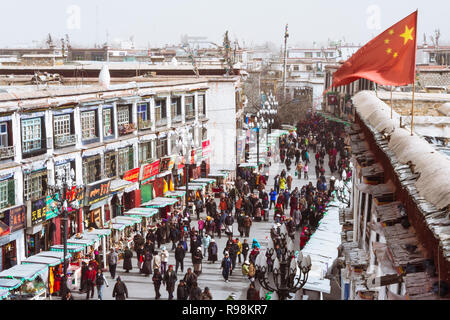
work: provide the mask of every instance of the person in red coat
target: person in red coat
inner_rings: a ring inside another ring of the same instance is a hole
[[[93,298],[94,294],[95,283],[96,275],[96,270],[90,265],[86,271],[85,275],[87,290],[87,294],[86,298],[88,301],[89,297],[90,292],[91,294],[91,298]]]
[[[304,227],[300,237],[300,249],[301,251],[309,240],[310,233],[307,227]]]

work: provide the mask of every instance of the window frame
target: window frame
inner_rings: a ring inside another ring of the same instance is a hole
[[[22,136],[22,147],[24,153],[29,153],[41,150],[43,147],[42,138],[43,140],[42,133],[42,125],[43,121],[42,117],[35,117],[37,118],[23,119],[21,121],[22,126],[21,130]],[[28,148],[26,143],[31,143],[32,146],[37,145],[34,147]],[[38,133],[38,137],[34,136]],[[31,128],[27,131],[27,128]],[[31,132],[31,137],[30,135]]]
[[[80,114],[81,129],[82,139],[84,141],[98,138],[97,127],[97,110],[87,110],[85,111],[81,111]],[[83,127],[86,125],[92,126],[88,128]],[[85,135],[85,131],[89,133],[89,135]],[[93,124],[93,126],[90,125]]]

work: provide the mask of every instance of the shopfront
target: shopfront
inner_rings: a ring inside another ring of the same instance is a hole
[[[0,271],[10,268],[20,262],[20,257],[24,256],[24,252],[20,252],[24,246],[24,232],[23,230],[25,226],[25,210],[24,206],[18,206],[4,211],[0,215]]]
[[[93,228],[96,229],[102,229],[104,226],[104,221],[103,217],[104,215],[105,205],[108,205],[108,199],[111,194],[110,186],[111,188],[111,179],[106,179],[92,184],[89,184],[86,188],[85,196],[84,219],[84,223],[85,229]]]
[[[27,245],[27,257],[34,255],[42,251],[47,251],[52,245],[56,244],[57,232],[57,227],[54,221],[55,213],[52,208],[52,198],[48,196],[31,201],[28,201],[28,210],[30,214],[27,218],[27,235],[26,239]]]
[[[140,175],[140,183],[141,199],[141,203],[150,201],[156,196],[156,192],[154,189],[154,184],[156,179],[156,175],[159,173],[160,159],[151,163],[141,166]]]
[[[139,207],[141,202],[141,192],[138,183],[139,179],[140,169],[139,167],[126,172],[123,177],[123,180],[133,183],[133,186],[127,187],[124,193],[124,209],[129,210],[133,208]]]

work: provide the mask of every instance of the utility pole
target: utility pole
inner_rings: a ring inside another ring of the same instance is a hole
[[[286,94],[286,87],[287,69],[287,40],[289,36],[288,31],[288,25],[287,23],[285,28],[284,43],[284,57],[283,76],[283,100],[285,100]]]

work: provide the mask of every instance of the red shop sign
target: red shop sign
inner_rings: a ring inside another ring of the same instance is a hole
[[[150,164],[143,166],[143,171],[141,180],[145,180],[158,174],[159,172],[159,168],[160,160],[158,160]]]
[[[124,174],[123,180],[129,181],[132,182],[137,182],[139,179],[140,168],[139,167],[128,171]]]
[[[20,206],[10,210],[9,214],[10,224],[9,222],[11,232],[14,232],[21,229],[25,228],[25,208],[24,206]]]

